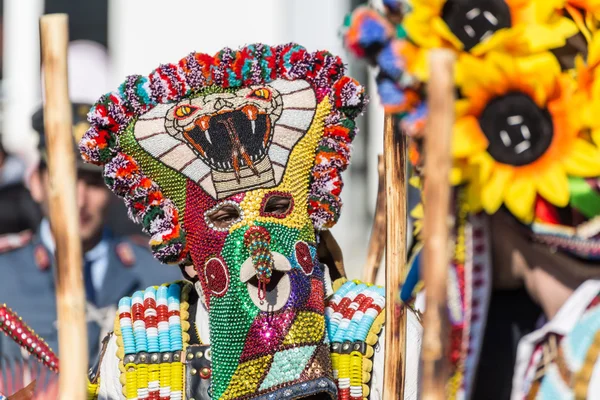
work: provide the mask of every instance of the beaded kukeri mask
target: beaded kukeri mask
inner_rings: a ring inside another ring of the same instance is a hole
[[[79,145],[85,160],[104,165],[106,183],[127,202],[132,218],[142,223],[151,238],[153,254],[164,263],[192,263],[197,271],[209,316],[213,369],[213,397],[224,399],[252,398],[281,393],[334,393],[324,320],[324,271],[316,257],[316,230],[334,225],[340,213],[341,172],[348,166],[350,145],[355,133],[354,119],[364,107],[363,87],[345,75],[342,60],[326,52],[310,53],[296,44],[273,47],[257,44],[235,51],[227,48],[212,56],[194,52],[176,64],[162,65],[147,77],[130,75],[118,90],[102,97],[88,114],[91,126]],[[222,209],[234,210],[233,218],[213,219]]]

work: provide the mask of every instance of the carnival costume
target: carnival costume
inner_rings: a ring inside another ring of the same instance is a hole
[[[120,301],[114,334],[108,338],[98,371],[90,379],[90,397],[104,399],[289,399],[317,395],[342,399],[368,399],[374,352],[383,325],[384,289],[343,278],[343,271],[319,261],[316,248],[324,242],[322,232],[336,223],[340,213],[341,172],[346,169],[356,128],[354,119],[362,112],[365,102],[364,88],[345,74],[341,60],[325,51],[311,53],[294,44],[273,47],[257,44],[234,50],[225,48],[214,56],[194,52],[176,64],[162,65],[148,76],[130,76],[117,90],[102,97],[88,114],[92,126],[79,144],[84,159],[104,166],[105,181],[128,205],[131,217],[141,223],[150,235],[153,253],[161,262],[195,267],[196,283],[182,282],[150,287]],[[235,216],[217,224],[211,217],[226,209],[235,211]],[[272,201],[284,199],[287,206],[275,213],[269,206]]]
[[[455,187],[453,212],[456,220],[453,235],[455,245],[449,283],[452,376],[448,391],[449,398],[470,398],[490,290],[489,233],[486,214],[491,215],[499,211],[510,213],[531,241],[592,264],[600,259],[600,138],[598,127],[598,65],[600,60],[599,7],[596,1],[496,0],[479,1],[425,0],[399,1],[387,0],[381,12],[369,7],[360,7],[346,21],[345,43],[350,50],[376,67],[379,93],[386,111],[397,115],[400,128],[411,137],[411,159],[419,171],[420,144],[427,115],[425,88],[428,82],[427,57],[430,49],[445,48],[455,52],[456,119],[452,131],[452,183]],[[536,369],[542,353],[539,343],[529,352],[520,349],[519,357],[534,366],[526,379],[524,368],[517,368],[513,389],[513,399],[594,398],[589,390],[600,378],[600,369],[597,362],[600,347],[598,285],[589,280],[573,295],[587,304],[565,306],[574,319],[564,325],[545,368]],[[546,340],[545,334],[538,332],[528,339]],[[403,298],[410,297],[412,286],[403,287]],[[422,205],[412,212],[418,218],[422,216]],[[426,132],[426,138],[434,137],[437,132]],[[410,276],[419,276],[412,270]]]

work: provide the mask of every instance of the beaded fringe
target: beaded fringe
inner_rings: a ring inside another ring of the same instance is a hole
[[[327,320],[327,328],[331,344],[331,352],[333,372],[338,388],[338,400],[366,400],[370,394],[369,384],[373,366],[372,359],[374,352],[373,348],[376,344],[385,319],[384,307],[385,303],[385,291],[382,287],[366,284],[359,281],[342,281],[342,285],[333,295],[326,310]],[[335,283],[334,287],[340,285],[340,280]]]
[[[191,288],[190,284],[173,283],[136,292],[131,298],[125,297],[119,303],[118,315],[115,324],[115,332],[119,349],[117,353],[120,359],[121,379],[123,393],[128,400],[183,400],[184,388],[184,370],[180,354],[186,349],[189,338],[187,331],[189,327],[188,316],[188,296]]]

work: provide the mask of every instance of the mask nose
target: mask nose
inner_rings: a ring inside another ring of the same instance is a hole
[[[248,229],[244,235],[244,243],[250,253],[258,281],[258,296],[260,300],[264,300],[266,292],[266,286],[270,281],[274,265],[273,257],[270,250],[270,242],[271,238],[269,233],[263,226],[253,226]]]

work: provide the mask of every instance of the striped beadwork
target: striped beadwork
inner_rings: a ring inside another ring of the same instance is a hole
[[[174,283],[149,288],[144,291],[135,292],[132,296],[121,299],[118,312],[118,323],[115,329],[121,362],[123,393],[128,400],[183,400],[183,391],[184,369],[181,358],[181,353],[186,347],[188,337],[182,328],[182,318],[187,321],[187,298],[192,285],[186,284]]]
[[[338,386],[338,400],[355,400],[368,398],[372,364],[371,359],[374,353],[373,347],[377,342],[384,320],[385,292],[384,288],[355,281],[345,281],[332,297],[326,309],[327,329],[331,343],[331,352],[334,377]]]

